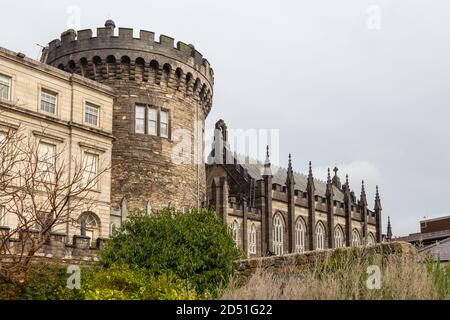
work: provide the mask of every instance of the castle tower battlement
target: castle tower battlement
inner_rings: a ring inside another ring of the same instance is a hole
[[[46,63],[52,65],[68,72],[79,74],[94,80],[102,81],[112,79],[123,79],[146,82],[153,81],[158,85],[162,81],[171,82],[166,84],[177,90],[184,89],[190,94],[196,95],[203,103],[204,113],[208,114],[211,108],[211,103],[213,92],[214,72],[206,58],[191,45],[178,41],[175,47],[175,40],[165,35],[160,35],[159,42],[155,40],[155,32],[140,30],[139,38],[133,37],[133,28],[118,28],[118,36],[115,36],[115,25],[113,21],[109,20],[105,23],[105,27],[97,28],[97,36],[93,38],[93,30],[89,29],[77,31],[71,29],[62,33],[60,39],[55,39],[49,43]]]
[[[173,38],[163,35],[155,42],[155,33],[141,30],[139,38],[133,37],[133,29],[119,28],[117,34],[115,22],[108,20],[103,28],[98,28],[95,38],[92,30],[69,30],[61,34],[60,38],[50,42],[44,59],[46,63],[71,73],[77,74],[110,86],[116,94],[113,113],[113,133],[116,138],[112,152],[112,204],[117,207],[125,198],[129,210],[152,208],[157,209],[170,205],[179,208],[198,206],[205,198],[206,193],[205,186],[206,175],[203,161],[204,157],[204,122],[212,107],[214,76],[214,72],[209,63],[193,46],[180,42],[175,43]],[[184,146],[180,155],[180,145],[181,139]],[[179,161],[174,160],[174,156],[183,159]]]

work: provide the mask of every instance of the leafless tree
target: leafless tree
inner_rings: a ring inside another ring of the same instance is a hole
[[[98,169],[94,175],[88,168],[90,164],[82,159],[68,158],[68,154],[64,148],[48,154],[40,150],[38,142],[34,136],[19,128],[0,133],[0,205],[2,209],[0,214],[15,222],[0,233],[0,282],[7,283],[25,283],[27,279],[27,273],[34,256],[50,239],[51,232],[63,228],[74,222],[81,208],[88,209],[94,205],[91,189],[98,184],[101,177],[109,168],[98,163]]]

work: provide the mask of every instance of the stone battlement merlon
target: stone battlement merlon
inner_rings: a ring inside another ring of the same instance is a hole
[[[135,38],[133,34],[133,29],[129,28],[120,28],[117,37],[114,33],[115,26],[107,22],[107,27],[97,28],[97,35],[95,38],[91,29],[76,31],[72,29],[68,30],[61,34],[61,38],[53,40],[49,44],[47,63],[52,65],[58,60],[64,57],[83,51],[92,51],[110,49],[143,52],[160,55],[170,58],[187,65],[193,68],[205,77],[212,87],[214,82],[214,73],[207,59],[191,45],[178,41],[175,46],[175,39],[165,35],[160,35],[159,42],[155,40],[155,33],[150,31],[140,30],[139,38]]]

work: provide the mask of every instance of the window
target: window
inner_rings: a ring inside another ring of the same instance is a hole
[[[322,223],[320,221],[317,225],[316,230],[316,250],[324,250],[325,248],[325,229]]]
[[[284,229],[283,218],[279,215],[281,214],[277,214],[274,219],[273,224],[273,249],[275,254],[278,255],[283,255],[283,247],[284,243],[283,242]]]
[[[257,244],[256,246],[257,240],[257,232],[255,224],[252,224],[250,234],[250,236],[249,241],[250,239],[249,248],[250,254],[256,254],[257,248]]]
[[[367,244],[370,245],[374,245],[376,242],[374,237],[372,233],[369,233],[368,242]]]
[[[239,225],[237,221],[235,219],[232,224],[232,236],[234,241],[238,246],[239,236],[238,238],[239,229]]]
[[[341,248],[345,246],[344,243],[344,234],[342,228],[339,226],[338,225],[335,229],[334,235],[335,241],[335,248]]]
[[[136,133],[145,133],[145,110],[146,110],[145,106],[136,106],[136,112],[135,129]]]
[[[6,226],[6,211],[4,206],[0,206],[0,226]]]
[[[359,233],[355,228],[352,233],[352,246],[356,247],[360,245],[360,238]]]
[[[99,115],[100,107],[89,103],[86,103],[85,108],[85,122],[92,125],[97,126],[99,125]]]
[[[305,240],[306,228],[303,219],[299,218],[298,218],[295,227],[295,251],[299,253],[301,253],[305,252]]]
[[[98,155],[86,152],[84,154],[84,174],[83,178],[84,182],[84,186],[88,187],[92,189],[96,189],[98,184],[97,185],[98,173]]]
[[[90,212],[86,213],[83,213],[80,218],[80,227],[81,235],[89,237],[92,240],[99,236],[99,233],[100,221],[96,215]]]
[[[56,146],[48,143],[40,142],[38,148],[38,171],[40,174],[40,180],[46,182],[54,182],[55,178],[55,164],[56,150]]]
[[[160,128],[160,135],[167,138],[169,134],[168,130],[169,126],[169,116],[168,111],[161,111]]]
[[[56,114],[57,100],[57,94],[53,92],[45,90],[41,90],[41,110],[48,113],[55,114]]]
[[[116,225],[113,223],[111,223],[110,226],[110,235],[112,236],[116,230]]]
[[[153,135],[157,135],[157,111],[155,108],[149,107],[148,110],[148,134]]]
[[[169,138],[170,129],[169,126],[169,111],[161,110],[151,106],[136,105],[135,114],[135,133],[145,134],[164,137]]]
[[[6,100],[10,100],[11,90],[11,78],[7,76],[0,74],[0,98]]]

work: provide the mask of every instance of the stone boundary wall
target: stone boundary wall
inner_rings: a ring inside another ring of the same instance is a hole
[[[53,233],[50,237],[49,241],[45,243],[41,249],[36,252],[33,258],[33,261],[54,262],[59,262],[67,264],[93,264],[97,262],[99,250],[103,248],[107,242],[107,239],[99,238],[95,241],[93,243],[89,237],[77,235],[73,237],[71,242],[66,242],[66,235]],[[23,240],[10,238],[7,244],[8,248],[8,254],[0,253],[0,265],[3,263],[7,263],[12,261],[12,257],[17,251],[17,256],[20,254],[23,243]]]
[[[300,266],[311,265],[319,261],[322,261],[331,256],[336,250],[340,250],[344,252],[349,252],[353,250],[357,250],[363,255],[367,255],[380,254],[384,255],[399,254],[414,255],[416,254],[416,250],[414,246],[406,242],[391,242],[389,243],[382,243],[370,246],[357,248],[347,247],[338,249],[319,251],[313,251],[302,253],[289,254],[281,256],[277,256],[256,258],[238,261],[235,264],[236,273],[238,277],[248,278],[258,270],[262,269],[269,272],[278,273],[285,271],[288,271]]]

